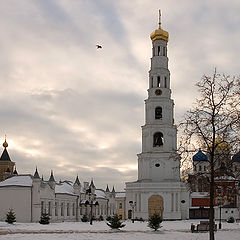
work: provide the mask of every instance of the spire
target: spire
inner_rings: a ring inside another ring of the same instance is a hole
[[[74,184],[80,185],[80,180],[79,182],[78,174],[77,176]]]
[[[105,191],[107,192],[111,192],[109,190],[108,183]]]
[[[161,10],[159,8],[159,29],[161,29]]]
[[[13,173],[13,175],[18,175],[18,173],[16,169],[16,165]]]
[[[49,182],[55,182],[54,176],[53,175],[53,171],[51,169],[51,174],[49,180]]]
[[[156,40],[163,40],[167,42],[168,42],[169,35],[167,31],[164,31],[161,27],[161,12],[159,9],[159,24],[158,22],[159,27],[158,29],[151,33],[150,37],[153,43]]]
[[[115,193],[115,189],[113,185],[112,192],[113,193]]]
[[[6,140],[6,133],[5,136],[5,140],[3,144],[3,147],[6,148],[8,147],[8,144]]]
[[[6,141],[6,134],[5,136],[5,140],[3,144],[4,150],[0,158],[0,161],[10,161],[11,163],[11,160],[9,156],[8,152],[6,148],[8,147],[8,143]]]
[[[40,180],[40,178],[37,168],[37,166],[34,174],[34,178],[39,178]]]
[[[95,188],[94,182],[93,181],[93,177],[91,180],[90,187]]]

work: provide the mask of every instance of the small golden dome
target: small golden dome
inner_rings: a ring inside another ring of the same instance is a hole
[[[8,146],[8,142],[7,144],[6,139],[3,144],[3,147],[7,148]]]
[[[168,42],[169,35],[167,31],[164,31],[162,28],[161,30],[161,26],[158,27],[160,28],[151,33],[150,37],[153,43],[155,40],[163,40],[167,42]]]
[[[159,28],[153,32],[151,33],[150,37],[153,43],[156,40],[163,40],[167,42],[168,42],[169,34],[169,33],[161,28],[161,13],[159,9]]]
[[[224,141],[223,140],[220,136],[217,136],[215,140],[215,144],[216,148],[214,148],[218,151],[229,151],[230,149],[230,147],[228,143]],[[210,144],[210,147],[212,147],[212,144]]]

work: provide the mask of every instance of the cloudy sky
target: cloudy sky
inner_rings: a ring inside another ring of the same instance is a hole
[[[1,88],[0,101],[0,138],[3,143],[5,133],[9,144],[8,149],[11,159],[16,162],[18,173],[34,173],[35,165],[47,180],[52,168],[57,181],[67,179],[74,180],[78,173],[81,182],[94,179],[97,188],[105,188],[108,183],[111,189],[114,184],[116,190],[124,190],[124,182],[137,180],[137,153],[141,153],[141,127],[144,123],[144,100],[147,96],[148,73],[150,65],[151,47],[150,33],[158,27],[158,8],[162,9],[162,27],[170,33],[168,48],[169,66],[171,73],[172,96],[175,102],[175,118],[178,123],[183,114],[191,105],[197,94],[194,84],[204,74],[212,73],[215,66],[222,74],[239,75],[240,31],[240,0],[161,0],[118,0],[0,0],[0,83]],[[97,50],[95,44],[103,45],[103,49]]]

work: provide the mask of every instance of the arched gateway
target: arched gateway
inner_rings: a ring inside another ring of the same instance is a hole
[[[163,200],[162,196],[158,195],[152,195],[148,200],[148,209],[149,217],[153,215],[155,213],[159,214],[162,218],[163,210]]]

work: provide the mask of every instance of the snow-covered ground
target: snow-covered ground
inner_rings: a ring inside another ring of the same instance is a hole
[[[162,239],[171,240],[177,240],[181,239],[188,240],[204,240],[208,239],[208,233],[190,233],[190,227],[191,223],[197,224],[200,220],[188,220],[186,221],[164,221],[159,231],[155,232],[147,227],[147,222],[137,222],[133,223],[129,221],[125,222],[126,226],[119,231],[111,230],[106,224],[106,222],[93,222],[93,225],[81,222],[72,222],[52,223],[48,225],[43,225],[36,223],[22,223],[8,224],[4,222],[0,222],[0,240],[77,240],[149,240],[147,239],[156,240]],[[233,240],[239,240],[240,232],[240,223],[234,223],[232,224],[223,222],[222,226],[222,230],[218,230],[216,233],[216,240],[226,240],[226,238]]]

